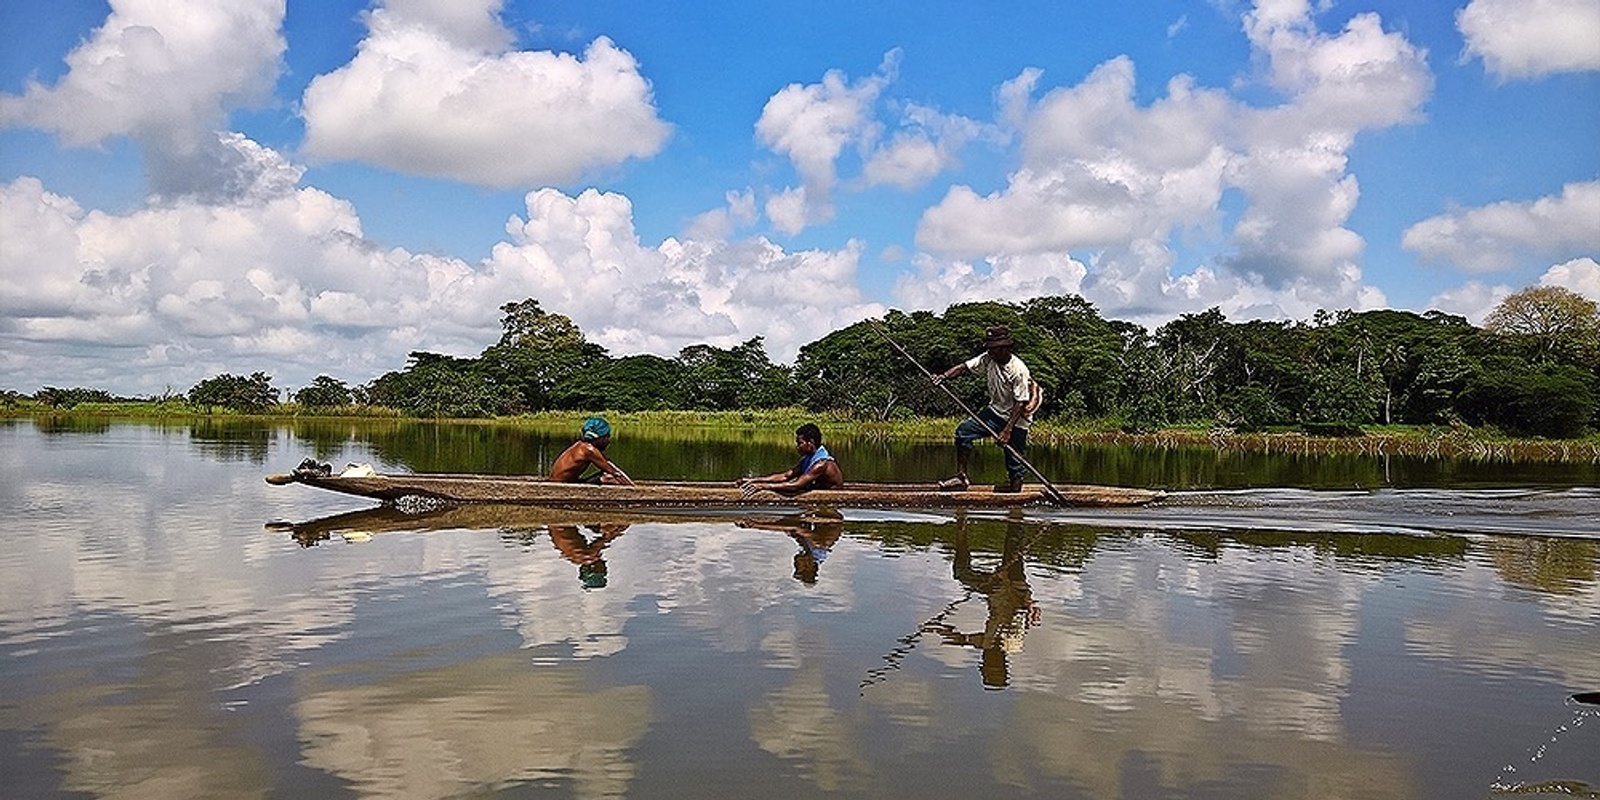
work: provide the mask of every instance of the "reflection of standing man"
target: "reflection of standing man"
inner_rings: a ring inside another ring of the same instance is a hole
[[[592,542],[574,525],[549,525],[548,530],[553,544],[566,559],[578,566],[578,577],[584,589],[603,589],[607,583],[607,566],[601,555],[604,548],[628,528],[627,524],[590,526],[590,530],[599,535]]]
[[[965,587],[986,597],[988,609],[984,630],[980,633],[964,633],[945,623],[931,624],[924,629],[939,633],[945,643],[977,647],[981,650],[980,673],[985,688],[1003,688],[1009,684],[1008,654],[1020,651],[1027,628],[1039,622],[1040,610],[1032,598],[1024,570],[1023,530],[1019,523],[1008,524],[1001,565],[995,570],[984,570],[973,567],[965,519],[961,519],[956,532],[953,575]]]
[[[808,585],[816,584],[820,565],[830,554],[832,548],[843,535],[843,518],[836,515],[818,514],[819,515],[768,521],[745,519],[737,522],[738,527],[780,531],[788,534],[801,547],[794,557],[794,578]]]

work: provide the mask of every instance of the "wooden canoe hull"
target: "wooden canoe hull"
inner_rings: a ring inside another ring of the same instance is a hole
[[[696,482],[642,482],[633,486],[618,486],[558,483],[534,476],[423,474],[383,474],[366,477],[324,477],[304,474],[268,475],[269,484],[300,483],[318,488],[391,502],[412,496],[456,503],[490,503],[535,505],[553,508],[746,507],[908,508],[1013,507],[1051,502],[1041,485],[1024,485],[1020,492],[998,492],[989,486],[973,486],[961,491],[941,490],[932,484],[886,484],[848,483],[840,489],[814,490],[790,497],[766,489],[748,495],[730,483]],[[1130,506],[1148,503],[1162,496],[1160,491],[1106,486],[1060,485],[1056,487],[1071,506]]]

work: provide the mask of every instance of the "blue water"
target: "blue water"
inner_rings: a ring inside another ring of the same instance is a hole
[[[843,522],[767,515],[612,516],[483,506],[402,513],[353,498],[261,481],[307,457],[395,466],[358,434],[333,447],[269,426],[217,430],[125,424],[67,433],[24,422],[0,425],[0,504],[8,513],[0,560],[0,763],[5,797],[438,797],[450,795],[616,797],[1458,798],[1579,795],[1600,786],[1600,709],[1571,702],[1573,693],[1600,690],[1600,541],[1594,530],[1600,496],[1589,486],[1414,486],[1357,491],[1283,487],[1177,492],[1152,508],[984,514],[843,511]]]

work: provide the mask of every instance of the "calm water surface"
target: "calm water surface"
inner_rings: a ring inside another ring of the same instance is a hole
[[[481,506],[403,511],[301,486],[269,487],[261,479],[309,457],[388,470],[542,472],[564,438],[492,426],[56,423],[0,421],[0,501],[7,523],[0,555],[0,789],[5,797],[631,797],[1452,798],[1596,796],[1600,789],[1600,710],[1570,696],[1600,690],[1600,495],[1595,467],[1079,449],[1033,453],[1042,470],[1069,480],[1174,488],[1164,504],[1128,511],[1029,511],[1024,515],[842,511],[842,518],[726,514],[616,515]],[[622,430],[611,452],[636,477],[720,478],[778,470],[793,458],[785,435],[683,431],[651,440]],[[829,442],[853,479],[926,480],[949,470],[946,446],[854,441]],[[981,450],[979,467],[999,472],[999,455]]]

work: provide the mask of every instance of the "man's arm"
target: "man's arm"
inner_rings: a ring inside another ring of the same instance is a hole
[[[780,493],[793,494],[805,491],[822,478],[831,465],[835,463],[831,461],[819,461],[813,465],[811,469],[788,480],[768,487]],[[795,469],[790,471],[790,476],[798,472],[798,464]]]
[[[618,467],[605,456],[599,448],[590,445],[588,449],[588,461],[596,466],[604,475],[612,478],[618,482],[627,485],[632,485],[633,481]]]
[[[936,374],[932,376],[932,382],[937,385],[949,379],[961,376],[970,372],[969,368],[964,361],[955,365],[941,373]]]
[[[996,437],[997,441],[1003,445],[1008,444],[1016,423],[1026,415],[1033,400],[1034,385],[1030,378],[1024,383],[1026,394],[1025,398],[1019,400],[1013,395],[1013,402],[1005,424]]]
[[[738,478],[735,482],[735,486],[743,486],[753,484],[779,484],[793,479],[799,475],[799,466],[801,462],[797,462],[795,466],[786,471],[774,473],[766,476]]]

